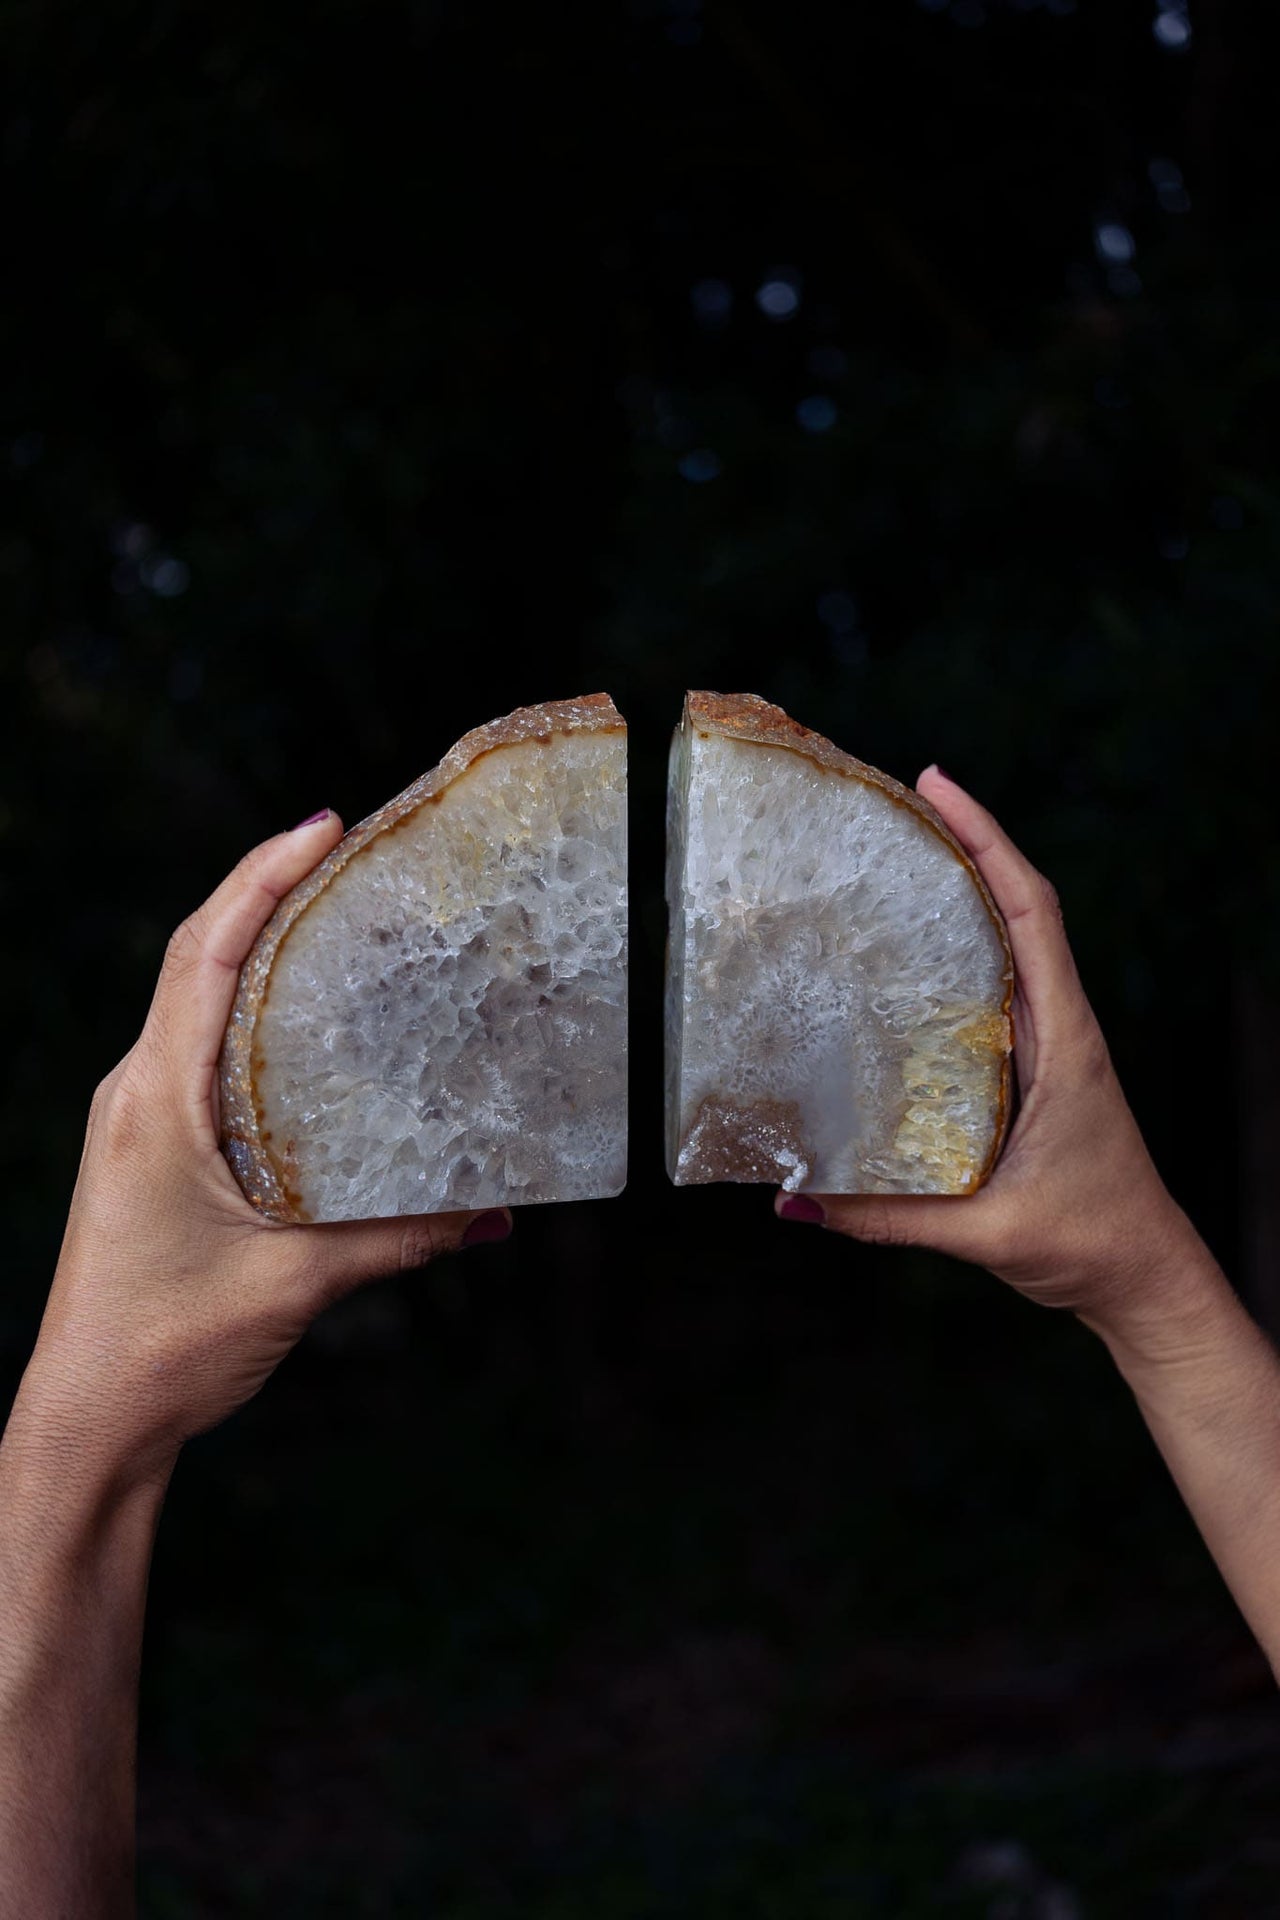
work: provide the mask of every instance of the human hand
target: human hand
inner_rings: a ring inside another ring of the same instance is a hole
[[[173,935],[141,1036],[95,1094],[64,1241],[37,1346],[15,1409],[14,1422],[35,1423],[63,1449],[106,1449],[120,1472],[166,1475],[184,1439],[219,1422],[258,1390],[319,1312],[368,1279],[412,1268],[474,1240],[506,1237],[510,1213],[453,1213],[321,1226],[284,1225],[260,1216],[243,1196],[219,1148],[218,1056],[242,961],[278,901],[339,841],[343,824],[328,812],[259,846]]]
[[[917,790],[932,804],[975,861],[1006,921],[1015,964],[1014,1031],[1021,1110],[989,1183],[971,1197],[777,1195],[774,1208],[783,1219],[816,1220],[856,1240],[885,1245],[926,1247],[982,1265],[1039,1303],[1074,1310],[1103,1332],[1141,1316],[1158,1290],[1166,1307],[1168,1275],[1187,1270],[1186,1253],[1201,1243],[1164,1186],[1131,1114],[1071,955],[1054,889],[1010,841],[991,815],[935,765],[921,775]]]

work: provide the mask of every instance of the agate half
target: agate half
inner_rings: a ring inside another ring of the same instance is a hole
[[[677,1184],[754,1180],[833,1194],[964,1194],[978,1189],[995,1163],[1007,1122],[1013,974],[1007,936],[994,902],[968,855],[926,801],[754,696],[690,693],[671,751],[668,811],[669,946],[666,991],[666,1111],[668,1172]]]
[[[624,723],[606,695],[521,709],[465,736],[435,769],[359,825],[279,904],[243,967],[219,1067],[223,1149],[244,1192],[257,1208],[283,1221],[330,1221],[609,1196],[620,1192],[626,1176],[627,977],[626,738]]]

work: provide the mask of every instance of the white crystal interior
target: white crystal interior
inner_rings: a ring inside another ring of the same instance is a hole
[[[404,822],[361,849],[301,916],[277,955],[255,1037],[258,1093],[277,1159],[293,1144],[288,1165],[306,1217],[326,1221],[607,1196],[620,1192],[626,1178],[626,863],[625,736],[583,731],[491,750]]]
[[[719,1178],[776,1178],[787,1188],[833,1193],[965,1191],[986,1161],[998,1122],[1001,1046],[1007,958],[1001,938],[968,870],[930,825],[872,784],[821,768],[794,750],[699,733],[686,722],[673,743],[668,820],[667,1169],[678,1185]],[[708,1170],[706,1129],[708,1112],[736,1115],[743,1146],[770,1163],[770,1171]],[[780,1110],[798,1117],[799,1125],[778,1127]]]

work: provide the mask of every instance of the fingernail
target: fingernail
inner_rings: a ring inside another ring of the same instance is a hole
[[[809,1196],[801,1194],[791,1194],[784,1197],[777,1206],[778,1216],[783,1219],[813,1224],[819,1224],[825,1222],[825,1210],[818,1201]]]
[[[934,762],[931,770],[939,774],[953,784],[957,784],[948,770],[939,763]]]
[[[464,1233],[461,1245],[465,1247],[504,1240],[511,1235],[512,1224],[508,1216],[501,1211],[495,1210],[482,1213],[472,1220]]]
[[[328,818],[332,810],[326,806],[300,822],[291,830],[295,831]]]

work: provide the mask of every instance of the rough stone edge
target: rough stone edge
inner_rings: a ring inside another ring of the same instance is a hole
[[[254,1207],[277,1221],[295,1223],[303,1219],[296,1194],[289,1190],[283,1169],[260,1136],[259,1109],[254,1083],[253,1049],[257,1023],[268,994],[271,970],[282,945],[306,911],[350,860],[380,834],[395,830],[424,805],[435,802],[456,779],[493,750],[532,741],[547,742],[556,734],[626,732],[626,724],[608,694],[597,694],[521,708],[466,733],[432,769],[347,832],[335,848],[279,902],[244,961],[219,1060],[220,1144],[240,1187]]]
[[[705,690],[687,691],[681,723],[706,736],[712,733],[753,744],[782,747],[803,755],[821,770],[862,781],[914,814],[943,840],[967,871],[1001,941],[1006,960],[1004,996],[1000,1008],[1010,1040],[1002,1056],[996,1123],[989,1155],[964,1196],[977,1192],[991,1176],[1008,1134],[1011,1102],[1011,1064],[1015,1038],[1011,1011],[1015,984],[1013,956],[1004,919],[978,867],[934,807],[914,790],[841,749],[824,736],[797,723],[784,710],[754,694],[723,694]]]

